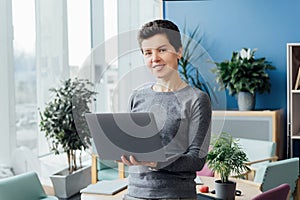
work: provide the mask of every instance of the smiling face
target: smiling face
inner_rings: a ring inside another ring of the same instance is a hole
[[[181,48],[176,52],[175,48],[171,45],[168,39],[165,34],[157,34],[153,36],[143,40],[141,43],[141,47],[143,54],[146,66],[156,78],[160,79],[169,80],[172,76],[174,73],[178,73],[178,61],[181,57]]]

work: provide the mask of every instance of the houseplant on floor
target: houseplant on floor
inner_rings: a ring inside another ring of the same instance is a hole
[[[207,158],[208,167],[214,171],[215,173],[219,175],[221,179],[215,181],[215,185],[216,197],[225,200],[230,200],[235,199],[235,195],[236,183],[233,181],[229,180],[229,176],[234,174],[234,176],[241,176],[250,170],[246,164],[248,160],[246,153],[242,151],[241,147],[238,144],[232,136],[229,133],[223,132],[216,138],[213,138],[212,143],[212,147],[208,153]]]
[[[238,102],[239,110],[253,110],[255,106],[255,97],[256,93],[261,94],[265,92],[270,92],[271,86],[269,74],[268,75],[267,70],[273,70],[276,68],[267,61],[265,57],[259,58],[255,58],[254,54],[258,49],[243,48],[238,52],[233,52],[232,55],[231,60],[227,60],[220,62],[213,62],[217,66],[211,70],[217,75],[216,81],[220,86],[220,90],[228,89],[230,95],[238,95]]]
[[[94,85],[87,80],[75,78],[76,79],[70,79],[63,81],[60,88],[52,88],[48,90],[54,94],[54,98],[47,103],[43,112],[40,112],[40,130],[44,132],[50,146],[50,150],[56,154],[65,153],[67,154],[68,164],[68,169],[62,171],[50,177],[53,184],[56,196],[63,198],[67,198],[77,193],[81,189],[90,183],[90,166],[84,167],[82,166],[81,153],[90,146],[90,135],[87,124],[84,117],[84,114],[90,111],[89,105],[94,99],[96,92],[89,89]],[[78,173],[79,171],[87,174],[88,177],[86,177],[78,181]],[[58,179],[59,185],[55,186],[55,179]],[[67,184],[64,181],[70,180],[73,183]],[[75,182],[80,182],[77,189],[75,185]],[[72,179],[77,179],[73,182]],[[69,188],[72,186],[76,188]]]

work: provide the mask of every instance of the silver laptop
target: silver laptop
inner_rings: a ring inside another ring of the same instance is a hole
[[[161,140],[160,135],[153,113],[148,113],[89,113],[85,114],[85,117],[98,154],[101,159],[108,160],[120,160],[122,155],[128,156],[132,155],[139,161],[165,161],[166,157]]]

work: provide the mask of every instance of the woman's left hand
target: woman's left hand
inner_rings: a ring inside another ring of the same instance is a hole
[[[123,163],[129,166],[135,165],[139,165],[151,167],[155,167],[157,166],[157,162],[150,162],[142,161],[140,162],[135,159],[134,156],[129,156],[129,161],[125,156],[121,156],[121,159]]]

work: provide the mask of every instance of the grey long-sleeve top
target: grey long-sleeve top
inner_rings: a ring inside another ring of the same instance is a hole
[[[210,100],[207,94],[197,89],[188,86],[180,90],[173,92],[156,92],[151,89],[151,86],[147,86],[142,89],[134,91],[131,97],[129,107],[131,112],[153,112],[158,126],[166,154],[173,156],[165,162],[159,162],[156,169],[143,166],[129,166],[129,176],[128,195],[139,198],[196,198],[196,188],[194,180],[195,176],[195,172],[201,170],[205,162],[210,140],[211,107]]]

